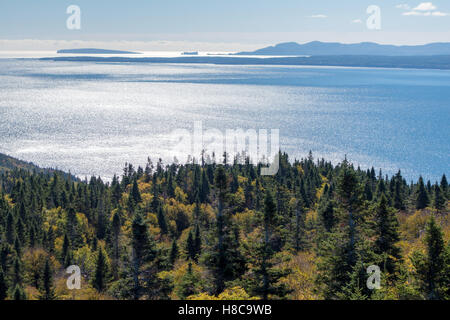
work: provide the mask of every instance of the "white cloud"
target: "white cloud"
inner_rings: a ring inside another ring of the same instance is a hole
[[[436,16],[447,16],[450,14],[438,11],[436,11],[431,13],[433,14],[431,15]]]
[[[358,23],[356,24],[362,23],[362,20],[360,19],[354,19],[356,20],[352,20],[351,23]]]
[[[408,11],[403,12],[402,15],[407,16],[432,16],[439,17],[448,16],[448,13],[440,12],[441,11],[436,11],[437,7],[431,2],[424,2],[419,4],[419,5],[412,9],[407,5],[405,4],[400,4],[395,7]]]
[[[327,16],[323,14],[318,14],[314,15],[311,15],[310,18],[327,18]]]
[[[450,14],[438,11],[428,12],[412,11],[408,11],[410,12],[405,12],[401,15],[408,16],[436,16],[440,17],[447,16]]]
[[[406,10],[410,10],[410,6],[407,4],[399,4],[395,6],[397,7],[395,8]]]
[[[437,9],[437,7],[431,2],[424,2],[422,3],[421,3],[416,7],[412,10],[417,11],[432,11]]]
[[[417,16],[424,15],[424,13],[415,11],[409,11],[407,12],[403,12],[402,15],[407,16]]]

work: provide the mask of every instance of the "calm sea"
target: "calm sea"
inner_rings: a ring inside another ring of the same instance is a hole
[[[155,161],[161,156],[166,162],[173,158],[173,148],[167,140],[168,134],[177,128],[192,130],[194,121],[201,121],[204,129],[215,128],[224,132],[228,129],[280,129],[280,149],[289,152],[291,159],[305,157],[310,149],[316,158],[323,157],[336,163],[346,156],[354,163],[364,168],[373,166],[390,175],[401,169],[405,178],[415,179],[421,174],[428,179],[437,180],[450,170],[450,71],[358,68],[256,66],[219,66],[215,65],[70,62],[57,62],[28,59],[0,59],[0,152],[47,167],[57,167],[83,177],[87,175],[99,175],[108,180],[115,173],[120,174],[125,162],[144,165],[148,155]]]

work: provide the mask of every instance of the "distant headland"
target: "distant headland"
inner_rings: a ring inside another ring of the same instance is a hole
[[[78,49],[66,49],[58,50],[57,53],[60,54],[140,54],[142,53],[136,52],[127,51],[113,50],[104,49],[90,48],[82,48]]]
[[[267,47],[250,52],[239,52],[234,55],[292,56],[334,56],[353,55],[376,56],[421,56],[444,55],[450,55],[450,43],[433,43],[422,45],[388,45],[369,42],[355,43],[349,44],[334,42],[326,42],[315,41],[302,44],[292,42],[280,43],[274,46]]]

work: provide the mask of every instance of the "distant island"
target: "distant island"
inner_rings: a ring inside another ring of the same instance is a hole
[[[127,51],[113,50],[104,49],[90,48],[82,48],[78,49],[66,49],[58,50],[57,53],[60,54],[140,54],[142,53],[136,52]]]
[[[346,55],[385,56],[421,56],[444,55],[450,55],[450,43],[432,43],[424,45],[405,45],[401,46],[391,45],[385,45],[368,42],[350,44],[314,41],[309,43],[301,44],[294,42],[281,43],[274,46],[267,47],[250,52],[240,52],[233,55],[254,55],[287,56],[339,56]]]

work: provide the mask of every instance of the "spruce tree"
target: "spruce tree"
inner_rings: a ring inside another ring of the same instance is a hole
[[[327,232],[331,232],[333,228],[337,222],[337,218],[335,216],[334,202],[330,199],[328,197],[321,201],[318,210],[318,215],[321,222]]]
[[[202,243],[201,239],[200,228],[197,226],[195,230],[194,247],[195,251],[195,255],[194,259],[197,263],[199,257],[201,253],[201,249]]]
[[[8,212],[6,228],[6,239],[9,244],[13,244],[15,240],[16,236],[15,235],[15,227],[14,220],[13,216],[11,212]]]
[[[424,183],[423,179],[420,175],[418,185],[418,189],[416,193],[416,209],[422,209],[426,208],[429,204],[429,199]]]
[[[448,271],[446,252],[442,229],[436,224],[434,217],[431,217],[427,224],[425,237],[424,241],[426,246],[426,253],[424,254],[419,251],[415,251],[411,259],[415,270],[415,276],[421,290],[425,298],[429,300],[433,300],[442,299],[445,291],[448,290],[448,276],[445,271]]]
[[[165,215],[162,207],[160,206],[158,210],[158,214],[157,218],[158,220],[158,224],[162,234],[164,235],[168,233],[168,229]]]
[[[151,266],[147,265],[154,260],[156,253],[155,242],[149,233],[147,225],[144,219],[142,211],[138,208],[135,213],[132,224],[132,266],[133,288],[133,296],[136,301],[142,296],[145,286],[151,283],[151,279],[155,276],[151,270]]]
[[[170,264],[173,266],[178,256],[178,248],[176,240],[174,239],[172,242],[172,244],[169,257]]]
[[[192,231],[190,231],[186,242],[186,251],[187,255],[186,258],[187,260],[192,259],[190,260],[195,260],[196,254],[194,241],[192,233]]]
[[[210,192],[210,187],[209,183],[205,170],[202,170],[201,181],[201,186],[200,199],[201,203],[205,203],[206,202]]]
[[[105,290],[107,282],[107,278],[108,268],[105,255],[101,247],[99,247],[96,261],[96,265],[94,275],[92,282],[93,287],[97,290],[97,291],[102,292]]]
[[[53,272],[51,266],[50,259],[47,257],[42,275],[42,283],[40,289],[40,294],[39,299],[42,300],[55,300],[56,298],[55,292],[53,286]]]
[[[360,258],[357,243],[359,237],[357,233],[356,222],[356,215],[359,209],[360,201],[359,195],[361,194],[358,178],[353,168],[352,168],[345,159],[339,170],[336,189],[338,210],[343,213],[340,223],[340,227],[330,233],[320,241],[318,248],[318,274],[316,280],[319,290],[325,299],[340,299],[346,287],[346,295],[358,294],[359,286],[354,286],[348,287],[359,274],[359,268],[357,265]]]
[[[266,192],[264,203],[264,213],[263,228],[264,235],[261,243],[256,245],[255,251],[256,255],[255,267],[253,271],[255,278],[253,283],[250,287],[251,292],[265,300],[266,300],[270,297],[284,298],[290,291],[285,284],[279,282],[280,278],[287,276],[287,272],[276,267],[273,260],[275,252],[273,250],[270,243],[270,238],[272,226],[276,217],[277,208],[272,195],[268,189]]]
[[[186,299],[187,297],[197,293],[199,293],[199,282],[200,280],[197,274],[194,273],[192,267],[192,263],[190,262],[189,261],[188,266],[186,273],[182,276],[181,282],[177,289],[176,288],[177,296],[181,299]]]
[[[71,255],[72,257],[71,246],[70,241],[66,233],[64,236],[60,260],[64,266],[64,267],[68,267],[71,264],[72,260]]]
[[[227,262],[226,249],[224,245],[225,222],[225,218],[223,214],[223,205],[225,197],[227,186],[227,178],[224,167],[223,165],[219,165],[216,171],[215,180],[215,185],[218,190],[218,212],[216,221],[217,227],[217,238],[218,238],[216,255],[212,258],[214,266],[213,271],[215,275],[215,293],[218,294],[224,290],[225,286],[225,279],[224,270],[226,266]]]
[[[446,204],[446,200],[440,187],[436,184],[434,188],[434,199],[433,204],[434,208],[440,211],[444,209]]]
[[[399,232],[399,224],[394,211],[388,207],[386,196],[382,195],[377,206],[375,214],[375,233],[374,252],[380,256],[384,271],[392,275],[398,270],[398,266],[401,257],[400,253],[400,249],[397,245],[397,243],[400,239]]]
[[[129,194],[128,203],[128,207],[130,211],[134,211],[135,207],[142,201],[141,195],[139,190],[137,181],[135,178],[133,181],[132,187]]]
[[[401,174],[400,170],[399,170],[394,179],[395,183],[394,185],[393,198],[393,207],[399,210],[405,210],[406,208],[404,200],[403,180]]]
[[[449,194],[449,190],[448,183],[445,173],[442,177],[440,184],[440,186],[442,190],[444,197],[446,197],[446,198],[450,196]]]

